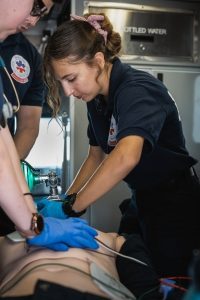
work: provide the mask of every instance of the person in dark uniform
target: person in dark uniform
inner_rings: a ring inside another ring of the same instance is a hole
[[[40,18],[49,12],[55,2],[61,2],[61,0],[44,0],[45,8],[42,13],[38,10],[34,15],[29,15],[17,28],[18,33],[11,35],[1,42],[0,47],[0,54],[4,61],[5,66],[12,79],[18,94],[20,105],[20,107],[18,107],[16,96],[12,87],[11,83],[5,70],[1,69],[1,73],[5,94],[12,104],[17,107],[16,115],[17,121],[15,125],[15,117],[10,119],[8,124],[16,146],[20,159],[25,159],[31,150],[35,142],[39,132],[39,126],[42,110],[42,106],[45,97],[44,86],[42,75],[42,59],[36,48],[32,44],[21,32],[23,32],[36,25]]]
[[[21,169],[18,155],[14,143],[7,126],[7,120],[12,114],[12,107],[4,92],[0,74],[0,183],[0,206],[15,224],[15,227],[26,240],[27,244],[32,245],[39,245],[57,251],[66,251],[69,247],[73,247],[97,249],[98,245],[94,238],[97,234],[96,230],[90,227],[85,220],[74,218],[70,218],[66,220],[62,220],[54,218],[43,218],[37,211]],[[45,10],[45,4],[40,0],[35,1],[31,0],[0,0],[0,40],[15,32],[17,28],[27,16],[36,12]],[[0,56],[0,67],[4,67],[3,59]]]
[[[42,110],[42,106],[46,93],[44,92],[45,88],[42,76],[42,59],[36,48],[32,44],[22,33],[32,27],[34,27],[41,17],[49,13],[55,2],[60,4],[62,0],[45,0],[42,2],[40,1],[36,3],[35,10],[24,19],[17,27],[15,31],[17,33],[10,35],[5,35],[0,44],[0,53],[2,64],[0,71],[3,83],[5,95],[9,101],[15,108],[15,112],[12,117],[7,120],[10,131],[13,137],[16,148],[20,159],[25,159],[31,150],[35,142],[39,132],[39,127]],[[0,234],[6,234],[13,231],[14,225],[1,208],[0,209]],[[14,121],[16,116],[17,122]],[[43,10],[39,10],[41,6]]]
[[[8,71],[14,82],[20,101],[20,107],[17,113],[17,120],[16,133],[14,129],[14,118],[9,119],[9,127],[14,139],[15,144],[21,159],[25,159],[35,142],[39,131],[39,123],[41,115],[43,100],[44,102],[44,85],[42,77],[42,70],[41,72],[42,61],[41,57],[36,49],[25,37],[22,33],[20,33],[9,36],[4,42],[0,44],[0,54],[3,59]],[[5,71],[1,68],[1,74],[3,82],[5,94],[14,107],[18,105],[14,91]]]
[[[59,108],[60,101],[57,96],[60,84],[67,96],[73,96],[85,102],[87,107],[89,125],[88,126],[89,152],[76,177],[67,191],[67,197],[71,206],[59,203],[51,203],[44,199],[40,206],[40,212],[45,215],[51,215],[65,212],[67,216],[81,215],[87,207],[96,201],[123,179],[132,190],[133,198],[122,205],[123,214],[119,230],[120,233],[139,231],[150,251],[153,262],[157,272],[161,276],[183,275],[187,273],[193,250],[200,247],[200,223],[199,219],[200,205],[200,188],[198,178],[195,174],[193,167],[198,161],[191,156],[186,148],[180,116],[175,101],[164,84],[147,72],[141,71],[121,62],[118,57],[121,47],[121,36],[115,32],[108,18],[103,14],[81,17],[75,16],[69,21],[60,26],[49,40],[44,57],[46,77],[46,81],[49,87],[49,103],[54,111],[54,117]]]

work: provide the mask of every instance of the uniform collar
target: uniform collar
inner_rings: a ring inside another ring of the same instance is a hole
[[[14,45],[19,42],[22,35],[22,33],[17,33],[12,35],[11,35],[6,38],[1,44],[2,48],[4,46],[10,46]]]
[[[123,72],[124,70],[123,65],[119,58],[115,58],[112,63],[114,63],[113,64],[110,76],[109,86],[108,101],[106,102],[102,99],[105,98],[101,95],[96,96],[94,99],[95,104],[97,112],[99,113],[110,116],[112,115],[114,105],[114,101],[115,93],[118,87],[122,81],[123,79]]]
[[[124,71],[123,65],[119,58],[115,58],[113,62],[113,66],[111,71],[110,80],[109,92],[108,101],[108,109],[109,111],[113,111],[114,103],[115,93],[123,79],[123,75]]]

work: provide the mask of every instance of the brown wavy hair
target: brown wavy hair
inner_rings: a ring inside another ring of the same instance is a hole
[[[111,63],[115,57],[119,55],[121,48],[121,38],[119,33],[115,32],[111,23],[104,13],[97,14],[104,16],[104,20],[100,22],[101,28],[108,32],[106,45],[102,35],[97,32],[92,25],[87,22],[80,20],[69,20],[60,25],[54,33],[49,39],[44,56],[44,78],[48,88],[48,94],[47,101],[53,112],[53,117],[56,117],[59,111],[61,101],[59,92],[60,86],[58,82],[55,78],[51,63],[54,60],[60,60],[66,58],[71,64],[82,61],[93,67],[94,65],[94,57],[97,52],[103,52],[105,59],[105,68]],[[83,15],[86,19],[90,14]],[[99,70],[99,74],[104,70]]]

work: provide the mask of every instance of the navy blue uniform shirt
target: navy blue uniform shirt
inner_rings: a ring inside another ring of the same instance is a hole
[[[185,140],[183,135],[181,122],[175,102],[165,86],[158,80],[149,73],[135,69],[128,65],[123,63],[118,59],[114,60],[110,79],[108,103],[103,102],[101,94],[87,104],[89,124],[88,130],[89,144],[95,146],[100,146],[106,154],[111,152],[119,140],[127,136],[134,135],[143,137],[145,141],[141,158],[139,164],[124,179],[133,189],[148,188],[159,184],[182,170],[189,168],[197,162],[196,160],[189,155],[185,145]]]
[[[0,54],[2,57],[19,95],[19,98],[21,105],[42,106],[44,99],[44,85],[42,77],[42,59],[36,48],[32,45],[22,33],[19,33],[14,35],[9,36],[4,42],[0,43]],[[0,70],[5,94],[11,103],[16,106],[17,102],[15,94],[11,84],[4,70],[1,68]],[[13,125],[9,124],[12,134],[13,132]]]

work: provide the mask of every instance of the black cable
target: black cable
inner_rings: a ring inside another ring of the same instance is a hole
[[[140,296],[138,296],[140,297],[136,299],[138,300],[142,300],[151,293],[155,291],[160,288],[160,285],[157,286],[145,292]]]

